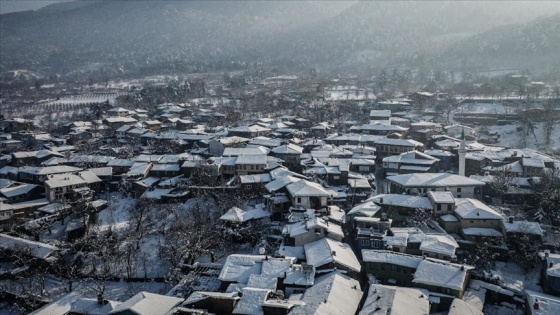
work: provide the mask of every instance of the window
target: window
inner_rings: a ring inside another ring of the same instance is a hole
[[[252,185],[246,185],[246,189],[252,189]]]
[[[301,203],[301,197],[297,197],[297,203]]]
[[[441,211],[441,204],[437,204],[437,211]]]
[[[474,223],[474,221],[472,220],[470,220],[470,223]]]
[[[369,246],[370,242],[369,240],[361,240],[360,243],[362,246]]]
[[[314,229],[314,233],[321,233],[321,228],[317,227],[315,228]]]
[[[461,192],[461,187],[458,187],[457,190],[458,193]]]

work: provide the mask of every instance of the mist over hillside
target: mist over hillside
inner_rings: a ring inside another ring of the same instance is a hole
[[[372,2],[286,1],[75,1],[55,4],[39,10],[0,15],[0,66],[2,71],[24,69],[63,74],[78,71],[93,71],[104,69],[115,74],[157,68],[179,68],[183,65],[200,62],[225,65],[235,62],[264,62],[276,65],[337,71],[373,67],[405,67],[431,66],[486,68],[498,67],[523,68],[532,66],[534,71],[544,71],[558,62],[558,55],[553,53],[560,43],[558,35],[559,17],[549,15],[560,12],[559,2]]]

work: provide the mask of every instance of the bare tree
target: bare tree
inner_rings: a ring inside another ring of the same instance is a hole
[[[550,221],[554,225],[560,224],[560,169],[547,169],[543,175],[534,185],[535,198],[534,203],[536,207],[540,209],[540,211],[546,220]]]
[[[490,189],[496,193],[500,197],[502,205],[504,201],[504,197],[513,185],[515,181],[515,176],[511,169],[511,168],[502,167],[498,172],[493,178],[493,179],[489,184]]]

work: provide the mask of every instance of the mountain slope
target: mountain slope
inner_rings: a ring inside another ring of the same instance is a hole
[[[531,23],[506,28],[512,21],[526,22],[542,13],[560,11],[560,3],[551,2],[539,3],[513,2],[505,4],[501,2],[379,1],[370,2],[264,1],[79,1],[52,5],[40,10],[0,15],[0,66],[2,70],[37,68],[48,73],[66,73],[74,71],[87,71],[101,67],[122,71],[164,66],[173,68],[182,63],[196,62],[267,61],[278,64],[305,65],[329,69],[396,66],[437,66],[442,62],[451,64],[457,60],[476,55],[486,58],[489,52],[483,49],[477,52],[476,45],[485,39],[490,43],[500,42],[500,47],[504,47],[505,58],[495,57],[496,61],[513,63],[519,59],[527,59],[525,45],[539,45],[548,41],[551,48],[557,47],[559,33],[553,34],[554,26],[545,26],[541,29]],[[520,34],[537,42],[519,42],[516,37]],[[485,61],[473,57],[468,62],[484,65]],[[553,57],[549,50],[540,65]],[[532,53],[538,54],[543,50],[535,48]]]
[[[471,68],[502,69],[541,69],[560,68],[560,13],[527,23],[500,27],[463,39],[452,46],[434,55],[433,63],[438,61],[451,67],[456,66],[459,60]]]

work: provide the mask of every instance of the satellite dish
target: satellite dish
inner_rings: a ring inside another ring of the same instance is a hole
[[[259,249],[259,253],[260,255],[264,255],[266,253],[266,249],[264,247],[260,247]]]

